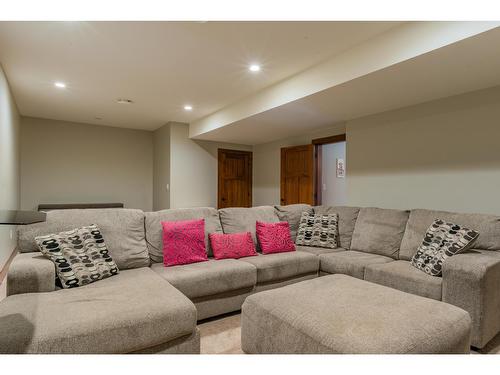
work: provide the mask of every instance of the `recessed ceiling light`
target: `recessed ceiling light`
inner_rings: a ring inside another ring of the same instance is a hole
[[[66,84],[62,82],[55,82],[54,85],[55,87],[62,88],[66,88]]]
[[[193,107],[190,105],[185,105],[184,108],[184,110],[188,111],[192,111]]]
[[[129,99],[119,98],[118,100],[117,98],[117,103],[120,104],[132,104],[133,102],[133,101]]]
[[[261,69],[260,65],[256,64],[252,64],[249,66],[249,70],[252,72],[259,72]]]

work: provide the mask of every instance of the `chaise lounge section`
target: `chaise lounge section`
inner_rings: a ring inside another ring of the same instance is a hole
[[[149,258],[144,235],[144,214],[141,210],[119,209],[100,210],[70,210],[52,211],[47,214],[47,222],[21,227],[19,231],[19,255],[15,257],[9,270],[7,281],[7,298],[0,303],[0,353],[199,353],[199,334],[196,327],[196,309],[192,302],[177,289],[158,276],[149,266]],[[63,289],[56,287],[54,264],[37,252],[34,238],[39,235],[67,230],[90,223],[97,223],[105,235],[107,246],[120,269],[120,274],[79,288]]]
[[[155,353],[199,353],[199,334],[196,328],[196,308],[179,290],[164,282],[148,267],[121,271],[117,276],[109,278],[78,288],[39,293],[26,293],[14,295],[6,299],[0,306],[0,322],[2,338],[0,340],[0,353],[130,353],[134,352]]]

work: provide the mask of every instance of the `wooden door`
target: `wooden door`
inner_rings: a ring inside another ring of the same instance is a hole
[[[315,188],[314,167],[315,163],[314,150],[314,145],[307,145],[283,148],[281,150],[281,204],[284,205],[302,203],[314,205],[315,200]]]
[[[252,207],[252,152],[222,149],[218,149],[218,208],[233,207]]]

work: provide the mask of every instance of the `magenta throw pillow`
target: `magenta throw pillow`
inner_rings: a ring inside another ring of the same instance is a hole
[[[170,221],[165,221],[161,222],[163,229],[163,257],[165,266],[171,266],[194,263],[208,260],[205,245],[205,223],[203,218],[198,220]]]
[[[245,232],[243,233],[235,233],[231,234],[213,233],[209,234],[210,241],[215,259],[224,259],[229,258],[236,259],[251,256],[256,256],[257,254],[253,240],[250,232]]]
[[[256,224],[256,235],[260,245],[263,254],[277,253],[284,252],[295,251],[295,246],[290,233],[289,223],[285,222],[269,223],[257,221]]]

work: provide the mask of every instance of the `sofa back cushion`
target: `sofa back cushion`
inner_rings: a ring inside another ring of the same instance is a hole
[[[279,218],[273,206],[259,206],[261,207],[243,208],[226,208],[218,210],[222,227],[224,233],[231,233],[250,232],[255,245],[258,251],[260,249],[258,242],[256,238],[256,221],[269,222],[280,222]]]
[[[45,222],[18,227],[18,247],[21,252],[29,252],[40,251],[34,237],[57,233],[95,224],[99,227],[111,256],[120,270],[136,268],[149,266],[150,262],[145,239],[144,222],[144,212],[137,209],[68,209],[66,210],[55,210],[47,212],[47,217]]]
[[[339,246],[347,250],[349,250],[351,246],[352,237],[357,218],[359,213],[360,209],[359,207],[339,206],[314,206],[314,213],[322,215],[337,214],[338,216],[339,245]]]
[[[212,249],[208,238],[208,234],[213,232],[222,233],[222,228],[219,219],[218,211],[214,208],[206,207],[190,208],[169,209],[153,212],[146,212],[145,215],[146,240],[150,258],[154,262],[158,263],[163,262],[162,221],[177,221],[186,220],[205,219],[205,247],[208,253],[208,256],[212,256]]]
[[[409,214],[409,211],[375,208],[361,208],[355,226],[350,249],[358,251],[382,255],[397,259]]]
[[[313,213],[313,207],[307,204],[293,204],[291,205],[279,206],[275,206],[276,213],[280,221],[285,221],[289,223],[290,229],[291,237],[294,242],[296,238],[302,213],[304,212]]]
[[[479,232],[479,236],[475,242],[472,248],[483,250],[500,250],[500,217],[495,215],[479,214],[458,213],[423,209],[413,209],[410,213],[406,229],[402,240],[399,258],[403,260],[410,260],[416,252],[423,239],[426,232],[429,227],[433,222],[437,218],[463,226]]]

